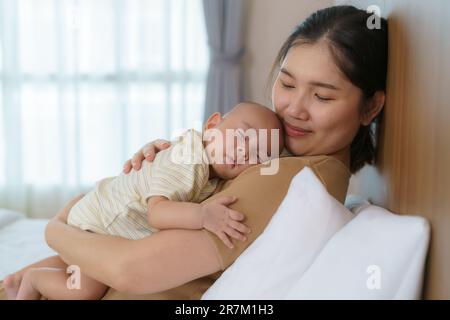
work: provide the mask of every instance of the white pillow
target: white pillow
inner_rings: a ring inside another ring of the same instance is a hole
[[[305,271],[311,264],[327,241],[341,228],[353,218],[353,214],[327,192],[325,188],[310,168],[305,167],[292,180],[287,194],[263,233],[256,239],[204,294],[202,299],[283,299],[297,282]]]
[[[7,209],[0,209],[0,228],[2,228],[19,219],[23,219],[24,218],[24,214],[20,213],[19,212]]]
[[[387,210],[377,206],[365,204],[352,210],[358,215],[330,240],[317,258],[300,280],[290,289],[287,299],[419,299],[421,295],[422,283],[425,260],[428,246],[430,229],[427,221],[423,217],[403,216],[393,214]]]

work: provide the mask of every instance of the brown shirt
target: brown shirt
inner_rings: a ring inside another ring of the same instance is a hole
[[[326,156],[310,156],[306,157],[290,157],[280,158],[278,174],[272,175],[260,175],[260,166],[254,166],[246,170],[233,180],[223,182],[219,187],[218,192],[203,202],[208,202],[219,196],[228,195],[238,196],[238,201],[229,207],[245,214],[246,218],[244,222],[250,227],[252,231],[245,242],[235,241],[234,249],[227,248],[218,237],[206,230],[203,230],[215,246],[222,267],[222,271],[197,279],[175,288],[157,293],[145,295],[131,295],[118,292],[110,288],[103,299],[200,299],[204,292],[219,278],[223,271],[233,263],[236,259],[264,230],[286,194],[292,178],[307,165],[311,168],[326,187],[329,193],[342,203],[344,202],[351,173],[345,165],[334,157]]]

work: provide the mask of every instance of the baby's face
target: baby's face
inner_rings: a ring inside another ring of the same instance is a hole
[[[276,145],[272,146],[271,139],[272,133],[271,129],[279,129],[278,135],[282,137],[281,125],[274,112],[260,105],[246,103],[242,103],[236,107],[223,118],[219,114],[220,119],[219,123],[209,123],[210,118],[206,125],[205,136],[212,138],[206,145],[206,149],[210,159],[211,165],[215,175],[223,179],[232,179],[248,168],[261,163],[278,156],[282,148],[282,140],[276,139]],[[271,151],[276,149],[276,153]]]

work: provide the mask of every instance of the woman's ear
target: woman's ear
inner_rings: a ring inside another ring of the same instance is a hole
[[[372,121],[381,111],[384,106],[385,102],[385,92],[383,91],[377,91],[371,99],[367,102],[368,104],[369,105],[365,106],[364,112],[361,117],[361,124],[364,126],[368,126]]]
[[[215,112],[208,118],[204,126],[204,130],[207,130],[215,127],[222,121],[222,117],[220,113],[219,112]]]

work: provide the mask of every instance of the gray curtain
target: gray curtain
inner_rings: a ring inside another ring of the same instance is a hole
[[[230,110],[235,104],[242,101],[241,59],[244,53],[243,38],[243,0],[203,0],[204,15],[210,53],[210,63],[207,81],[205,103],[205,120],[214,112],[218,111],[223,114]]]

